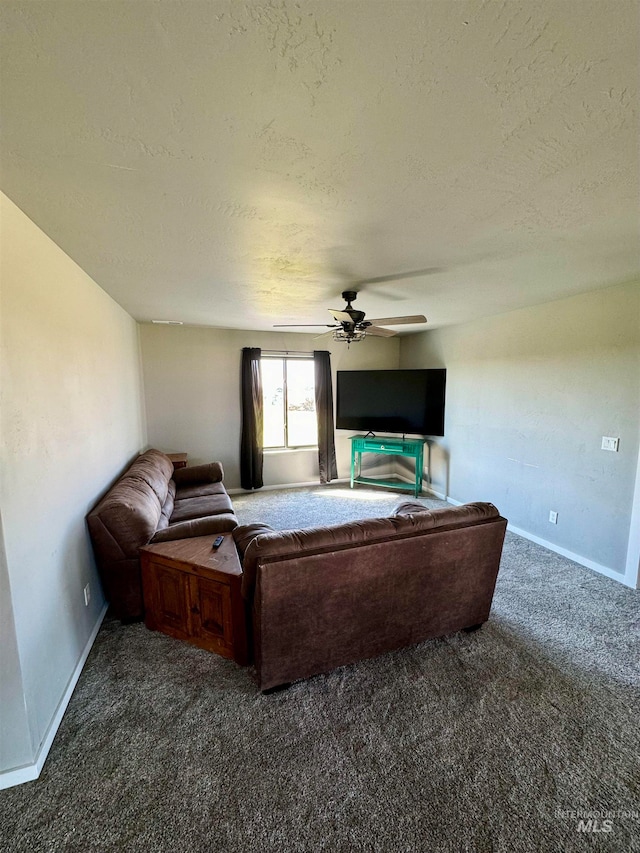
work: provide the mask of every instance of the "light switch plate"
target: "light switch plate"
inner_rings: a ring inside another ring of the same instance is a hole
[[[603,436],[602,438],[601,449],[613,452],[618,452],[619,446],[619,438],[615,437]]]

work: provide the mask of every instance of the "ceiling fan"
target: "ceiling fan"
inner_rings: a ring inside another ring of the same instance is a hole
[[[365,319],[365,312],[353,308],[352,303],[356,300],[357,291],[348,290],[341,293],[342,297],[347,303],[346,308],[341,310],[333,309],[328,309],[334,320],[335,324],[283,324],[275,325],[274,328],[313,326],[319,326],[326,325],[329,331],[322,334],[331,334],[334,340],[348,343],[362,341],[368,335],[383,337],[390,337],[396,335],[396,331],[382,327],[388,325],[396,325],[426,323],[428,319],[423,315],[416,315],[396,317],[381,318],[369,321]]]

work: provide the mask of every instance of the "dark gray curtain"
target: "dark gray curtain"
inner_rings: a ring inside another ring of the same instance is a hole
[[[337,477],[337,470],[335,450],[333,400],[330,355],[329,351],[314,351],[315,383],[315,393],[318,433],[320,482],[324,484],[329,482]]]
[[[242,488],[249,490],[261,488],[263,484],[263,403],[260,361],[261,348],[243,348],[242,353],[241,380],[242,410],[241,456],[240,463]]]

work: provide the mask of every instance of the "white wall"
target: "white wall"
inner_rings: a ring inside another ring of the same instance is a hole
[[[3,716],[0,739],[0,772],[36,762],[105,605],[85,528],[84,515],[104,490],[145,443],[138,334],[135,322],[4,195],[0,195],[2,232],[1,285],[1,357],[2,479],[0,494],[4,531],[4,560],[0,560],[0,592],[2,596],[2,652],[0,678],[3,694]],[[92,596],[89,606],[84,605],[83,588],[89,582]],[[9,699],[5,719],[5,692]]]
[[[625,574],[639,443],[640,381],[640,286],[636,282],[457,326],[402,338],[400,362],[402,367],[447,367],[446,437],[431,443],[431,474],[433,488],[459,501],[492,500],[514,526],[617,573]],[[620,437],[619,454],[600,450],[602,435]],[[557,526],[548,522],[550,509],[558,512]]]
[[[19,767],[30,763],[33,757],[33,751],[26,713],[24,690],[17,640],[4,542],[4,535],[0,518],[0,711],[0,769]]]
[[[238,331],[189,326],[168,326],[145,324],[140,327],[149,444],[166,452],[183,451],[189,452],[189,464],[198,464],[216,459],[224,463],[226,488],[240,488],[240,431],[241,427],[240,384],[241,349],[250,346],[273,350],[310,352],[316,349],[330,349],[335,392],[335,374],[336,370],[398,367],[399,339],[370,338],[348,347],[343,343],[316,339],[313,334]],[[317,451],[266,452],[264,460],[264,484],[270,485],[312,482],[319,479]],[[349,432],[339,431],[335,442],[339,477],[348,477],[350,461]]]

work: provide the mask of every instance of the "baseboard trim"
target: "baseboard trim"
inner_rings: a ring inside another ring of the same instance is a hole
[[[635,588],[623,574],[562,547],[508,523],[507,528],[510,531],[551,551],[567,558],[581,565],[631,588]],[[449,497],[448,502],[456,506],[462,506],[461,502]]]
[[[255,490],[255,493],[283,489],[306,488],[321,486],[318,481],[311,481],[309,482],[267,485]],[[423,486],[422,491],[432,496],[445,501],[447,500],[447,496],[428,487]],[[229,495],[244,495],[251,494],[252,491],[239,488],[230,488],[227,490]],[[397,479],[409,483],[414,483],[413,479],[406,478],[401,475],[395,474],[384,475],[388,479]],[[337,484],[346,484],[350,483],[350,478],[341,478],[333,479],[330,485]]]
[[[448,500],[447,496],[444,494],[436,491],[430,487],[423,484],[422,487],[422,491],[432,496],[444,501]],[[395,473],[389,478],[395,478],[407,483],[414,484],[414,479]]]
[[[508,523],[507,529],[514,533],[542,546],[583,566],[626,585],[626,579],[624,575],[612,569],[573,552]]]
[[[321,486],[321,484],[318,479],[314,481],[265,485],[259,489],[252,490],[248,490],[236,487],[227,489],[228,495],[244,495],[282,489],[307,488]],[[350,478],[334,478],[329,485],[339,483],[346,483],[350,482]]]
[[[423,491],[427,492],[430,495],[444,501],[447,501],[447,496],[443,493],[438,492],[428,487],[423,487]]]
[[[39,777],[72,695],[108,608],[108,604],[105,604],[100,613],[79,660],[68,682],[67,686],[49,726],[33,763],[28,765],[6,771],[0,773],[0,790],[26,783],[35,780]]]

